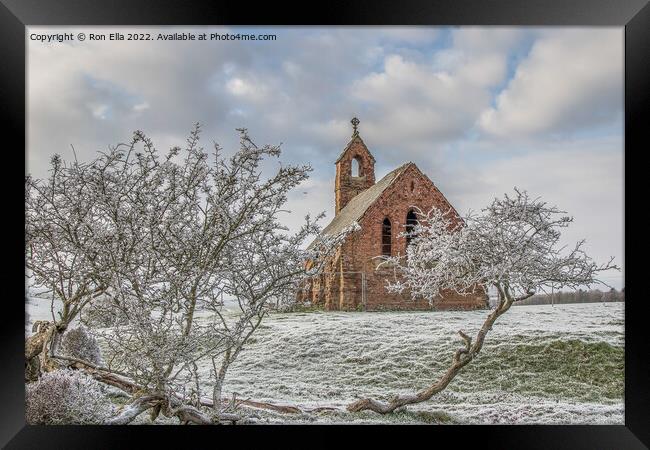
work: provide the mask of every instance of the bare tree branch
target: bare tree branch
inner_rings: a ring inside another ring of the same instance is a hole
[[[426,401],[446,388],[461,370],[479,354],[488,333],[497,319],[515,303],[531,296],[538,290],[551,285],[574,287],[602,282],[596,278],[600,272],[618,268],[610,262],[598,266],[581,249],[583,241],[578,242],[573,249],[566,252],[559,246],[560,230],[570,224],[572,219],[561,215],[566,213],[515,188],[515,196],[496,199],[477,216],[470,215],[460,222],[450,211],[445,212],[433,209],[426,214],[420,213],[420,220],[411,233],[412,240],[405,258],[390,258],[387,262],[395,265],[396,281],[389,284],[388,289],[397,292],[408,289],[414,298],[423,297],[433,303],[444,291],[452,291],[464,296],[486,286],[496,287],[500,301],[488,316],[473,339],[461,331],[457,332],[465,345],[454,353],[451,364],[445,372],[434,384],[414,394],[395,395],[387,403],[367,397],[351,403],[346,409],[354,412],[369,410],[382,414],[390,413],[403,406]]]

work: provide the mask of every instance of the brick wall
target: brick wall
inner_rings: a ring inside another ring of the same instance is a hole
[[[483,292],[473,295],[462,296],[455,293],[446,293],[431,306],[427,301],[422,299],[412,300],[408,291],[401,294],[389,293],[385,287],[387,279],[394,279],[394,272],[389,269],[376,269],[382,253],[382,223],[386,217],[391,221],[391,252],[393,256],[404,255],[406,248],[406,239],[398,236],[405,228],[407,214],[415,205],[425,212],[434,206],[445,211],[452,207],[433,183],[412,163],[406,169],[366,212],[360,221],[361,229],[350,236],[330,262],[327,269],[330,273],[321,276],[314,284],[310,298],[313,303],[332,310],[354,310],[363,309],[362,300],[362,278],[359,272],[364,272],[366,281],[365,301],[365,310],[394,309],[460,309],[465,310],[487,307],[487,295]],[[357,155],[364,155],[362,142],[358,153],[349,152],[337,164],[337,206],[340,198],[342,186],[350,187],[356,180],[349,181],[338,172],[347,170],[350,160]],[[343,198],[349,201],[348,194],[344,192]],[[374,172],[372,178],[374,184]]]

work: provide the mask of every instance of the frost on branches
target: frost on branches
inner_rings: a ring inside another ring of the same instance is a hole
[[[89,424],[101,424],[114,415],[114,407],[102,388],[101,384],[82,372],[65,369],[53,371],[45,374],[36,382],[28,384],[26,388],[26,422],[33,425]]]
[[[552,288],[588,286],[597,283],[606,284],[596,279],[599,272],[617,268],[611,261],[600,266],[582,251],[583,240],[568,249],[559,245],[561,232],[574,220],[559,209],[516,189],[514,195],[506,195],[501,199],[496,199],[479,214],[471,214],[462,221],[455,219],[451,211],[432,210],[426,213],[419,212],[419,221],[410,234],[412,239],[404,258],[397,257],[389,258],[399,276],[388,286],[388,290],[400,292],[407,288],[413,297],[423,297],[434,303],[442,292],[448,290],[463,294],[471,293],[480,286],[493,286],[498,291],[498,303],[473,339],[462,331],[458,332],[464,344],[453,356],[450,367],[436,383],[416,394],[395,396],[387,403],[367,398],[356,401],[348,406],[349,411],[372,410],[379,413],[388,413],[406,405],[425,401],[444,389],[460,370],[478,355],[488,332],[497,318],[508,310],[513,303],[528,298],[537,292]]]
[[[95,337],[91,334],[87,328],[81,326],[73,329],[70,329],[64,333],[61,340],[60,351],[62,355],[75,358],[80,360],[87,361],[99,366],[103,364],[99,345]]]
[[[152,418],[161,413],[196,423],[219,422],[221,413],[221,388],[228,369],[267,313],[295,297],[296,285],[321,268],[326,256],[343,241],[352,228],[320,242],[315,252],[303,250],[306,242],[321,230],[309,216],[298,232],[291,234],[279,221],[289,192],[308,178],[309,166],[278,165],[270,174],[264,163],[280,156],[279,146],[255,146],[244,128],[240,130],[240,148],[228,157],[216,143],[211,155],[199,145],[200,129],[198,123],[190,134],[184,149],[177,147],[160,156],[150,139],[138,130],[129,144],[118,145],[88,164],[75,161],[67,166],[59,157],[53,158],[50,179],[45,182],[27,178],[27,265],[33,275],[33,285],[50,290],[63,311],[49,329],[42,352],[52,359],[65,359],[56,349],[57,337],[83,309],[92,304],[93,315],[109,319],[113,326],[97,330],[113,355],[103,368],[89,360],[85,367],[110,375],[113,384],[119,375],[150,397],[141,397],[133,408],[127,408],[113,423],[128,423],[143,411],[153,407]],[[208,381],[196,368],[198,359],[210,358],[214,369]],[[211,402],[202,397],[207,383],[213,387]],[[198,409],[208,404],[213,408],[212,416],[207,416]],[[306,259],[318,261],[307,270]],[[229,301],[236,309],[224,307]]]

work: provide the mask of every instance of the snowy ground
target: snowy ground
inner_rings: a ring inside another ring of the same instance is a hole
[[[487,337],[482,353],[444,391],[427,402],[389,416],[382,416],[372,413],[323,412],[299,416],[260,412],[260,422],[337,423],[384,423],[624,424],[624,303],[601,304],[544,305],[514,307],[499,319]],[[237,392],[237,397],[308,406],[336,406],[344,410],[345,405],[361,396],[383,397],[424,388],[435,380],[449,364],[451,356],[460,343],[456,333],[459,328],[474,336],[484,319],[486,311],[471,312],[277,313],[269,316],[231,368],[224,387],[225,395]],[[50,318],[49,303],[30,300],[30,321]],[[201,370],[209,371],[207,360]]]

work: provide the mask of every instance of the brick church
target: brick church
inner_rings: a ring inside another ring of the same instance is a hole
[[[375,159],[358,133],[359,120],[355,118],[351,120],[354,130],[351,138],[336,161],[335,194],[335,218],[323,229],[322,234],[336,234],[355,221],[360,225],[361,229],[352,233],[330,258],[323,273],[311,280],[300,295],[301,299],[330,310],[429,309],[433,308],[425,299],[412,300],[408,291],[401,294],[390,293],[385,289],[386,281],[394,278],[395,272],[389,268],[378,266],[383,256],[405,254],[407,239],[398,235],[416,222],[415,205],[425,212],[435,207],[456,212],[431,180],[412,162],[401,165],[376,182],[374,169]],[[487,307],[488,295],[480,294],[462,296],[452,293],[444,295],[434,303],[434,309],[475,309]]]

